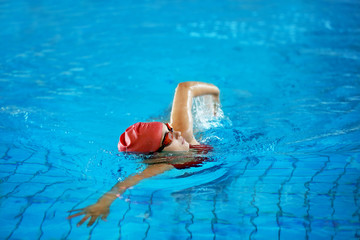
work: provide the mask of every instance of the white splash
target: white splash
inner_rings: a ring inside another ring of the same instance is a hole
[[[226,120],[231,126],[231,121],[225,116],[223,111],[221,108],[220,104],[216,103],[211,95],[204,95],[206,96],[197,97],[193,99],[192,111],[194,124],[194,128],[198,131],[203,131],[212,128],[219,127],[223,127],[223,120]]]

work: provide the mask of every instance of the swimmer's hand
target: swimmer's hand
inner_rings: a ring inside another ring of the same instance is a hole
[[[110,211],[110,207],[111,203],[109,205],[107,202],[99,201],[97,203],[81,209],[71,210],[68,212],[75,212],[79,211],[79,212],[69,216],[67,219],[71,219],[82,215],[86,215],[78,222],[77,226],[79,227],[80,226],[86,221],[90,218],[90,220],[87,225],[87,227],[88,227],[92,226],[97,219],[101,217],[102,220],[106,221],[106,219]]]

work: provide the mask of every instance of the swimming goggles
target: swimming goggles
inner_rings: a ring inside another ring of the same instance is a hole
[[[163,149],[171,144],[173,140],[173,129],[170,125],[169,123],[165,123],[166,127],[168,128],[169,132],[167,132],[164,136],[161,147],[158,150],[158,152],[161,152]]]

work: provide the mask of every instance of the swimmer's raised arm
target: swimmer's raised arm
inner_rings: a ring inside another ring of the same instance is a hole
[[[215,85],[207,83],[199,82],[181,82],[176,88],[172,107],[171,118],[171,124],[175,131],[180,131],[187,142],[193,145],[199,144],[196,140],[193,135],[193,119],[191,111],[192,107],[192,101],[193,97],[205,95],[211,95],[214,97],[214,101],[218,103],[219,101],[220,90]]]

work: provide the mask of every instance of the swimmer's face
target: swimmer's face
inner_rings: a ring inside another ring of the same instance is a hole
[[[171,143],[165,147],[164,147],[162,151],[189,151],[189,143],[181,136],[181,132],[177,131],[174,131],[165,124],[164,123],[163,130],[162,139],[163,144],[165,142],[171,141]]]

